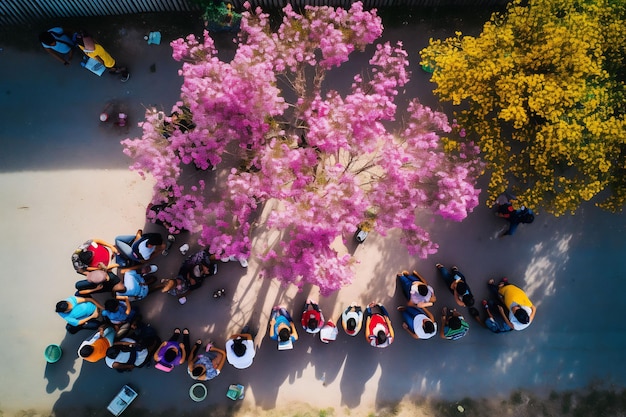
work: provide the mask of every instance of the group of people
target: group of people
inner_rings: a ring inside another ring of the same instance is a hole
[[[83,30],[75,31],[67,30],[61,27],[54,27],[39,34],[39,40],[43,48],[56,59],[66,65],[70,65],[75,48],[79,48],[86,57],[96,60],[107,68],[110,74],[119,75],[121,81],[126,82],[130,78],[130,74],[127,68],[118,64],[116,61],[90,34]]]
[[[75,271],[84,277],[75,283],[76,293],[57,303],[55,310],[66,322],[66,330],[72,334],[84,329],[96,332],[81,343],[77,355],[89,362],[103,361],[111,368],[123,372],[153,364],[156,369],[166,372],[186,363],[189,376],[197,380],[209,380],[218,375],[226,361],[239,370],[251,366],[255,355],[254,336],[248,325],[239,333],[230,336],[222,350],[209,341],[203,349],[203,341],[198,338],[191,347],[189,329],[176,328],[169,339],[162,341],[154,327],[145,323],[135,303],[157,289],[181,297],[190,291],[201,286],[204,279],[217,273],[216,257],[206,248],[185,258],[176,277],[168,280],[158,280],[154,275],[158,267],[150,262],[157,256],[167,255],[175,239],[171,234],[165,240],[160,233],[143,233],[140,229],[136,234],[117,236],[114,245],[98,239],[89,240],[77,248],[71,258]],[[456,307],[443,307],[439,323],[431,311],[437,300],[433,287],[416,271],[403,271],[397,275],[398,284],[407,302],[397,308],[401,316],[403,329],[414,339],[428,339],[438,334],[442,339],[457,340],[468,334],[469,325],[457,307],[466,307],[479,324],[496,333],[526,329],[534,319],[536,308],[521,288],[511,284],[504,278],[497,283],[492,279],[487,282],[491,297],[482,301],[484,319],[474,306],[475,299],[465,276],[455,265],[449,269],[436,263],[438,274],[452,295]],[[339,332],[333,320],[325,320],[322,310],[316,301],[309,299],[304,304],[298,326],[284,306],[275,306],[270,313],[268,337],[277,342],[279,350],[291,349],[298,338],[298,327],[308,334],[318,335],[324,344],[335,340]],[[371,346],[381,348],[389,347],[396,340],[390,314],[380,302],[371,302],[364,309],[355,302],[347,306],[339,319],[344,332],[354,337],[363,329],[364,337]],[[104,300],[95,298],[103,293]]]
[[[140,230],[134,235],[117,236],[114,245],[98,239],[91,239],[79,246],[70,257],[75,271],[83,276],[75,285],[75,294],[56,303],[55,311],[66,321],[66,330],[72,334],[82,330],[95,330],[95,334],[81,343],[77,354],[83,359],[92,362],[103,360],[110,367],[123,372],[147,365],[153,360],[161,370],[172,364],[168,349],[174,338],[162,343],[155,329],[143,321],[135,302],[143,299],[156,289],[178,296],[180,300],[187,292],[199,287],[206,278],[217,273],[215,258],[206,248],[185,258],[176,277],[159,281],[154,274],[159,268],[150,262],[157,255],[167,255],[175,239],[171,234],[165,241],[160,233],[144,233]],[[190,371],[209,357],[215,367],[205,364],[205,371],[195,379],[208,378],[220,369],[228,355],[216,348],[208,347],[205,354],[198,353],[201,342],[191,350],[188,345],[188,331],[182,331],[183,344],[176,360],[182,357],[189,361]],[[235,351],[241,352],[240,344],[237,340],[232,361],[240,367],[243,363]],[[181,331],[177,330],[173,337],[180,337]],[[241,339],[246,339],[246,335],[235,335]]]

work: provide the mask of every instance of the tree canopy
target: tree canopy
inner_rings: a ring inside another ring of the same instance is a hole
[[[626,42],[625,2],[609,0],[513,0],[508,6],[505,13],[494,13],[478,37],[459,34],[444,40],[431,40],[429,46],[421,51],[422,63],[434,69],[432,80],[437,85],[435,92],[441,99],[459,107],[458,121],[480,147],[491,175],[488,188],[490,205],[506,188],[511,188],[522,203],[530,207],[541,208],[556,215],[574,211],[584,202],[603,192],[601,206],[614,210],[621,209],[626,199],[625,162],[624,145],[626,141],[625,127],[624,62]]]
[[[448,141],[446,151],[438,133],[451,132],[446,116],[423,106],[415,99],[401,112],[394,101],[400,90],[409,80],[407,54],[401,45],[377,44],[364,72],[346,78],[349,92],[344,95],[326,86],[327,74],[347,61],[352,53],[362,52],[382,34],[382,23],[375,11],[364,11],[361,3],[354,3],[349,10],[327,7],[307,7],[301,15],[286,5],[282,22],[276,31],[270,28],[268,15],[259,10],[244,10],[234,58],[227,63],[219,59],[211,35],[206,31],[202,43],[192,35],[172,42],[174,58],[184,62],[180,73],[184,78],[180,99],[170,116],[155,110],[148,110],[141,138],[124,140],[125,152],[135,159],[132,168],[156,178],[154,203],[166,202],[167,207],[157,215],[174,232],[183,229],[198,233],[200,243],[221,257],[256,258],[264,276],[300,286],[306,283],[318,285],[325,295],[353,281],[355,260],[348,250],[338,251],[337,242],[351,240],[359,224],[383,234],[392,229],[402,230],[402,241],[411,253],[425,257],[438,249],[423,226],[416,223],[416,214],[425,213],[459,221],[479,203],[475,182],[484,167],[472,142]],[[224,178],[224,188],[217,197],[207,191],[205,181],[185,185],[183,171],[209,171],[214,167]],[[255,229],[271,230],[278,238],[258,241]],[[226,155],[238,162],[229,166]]]

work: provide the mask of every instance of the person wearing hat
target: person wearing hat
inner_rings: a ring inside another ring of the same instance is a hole
[[[401,312],[403,319],[402,326],[409,335],[415,339],[429,339],[437,333],[437,325],[433,315],[427,308],[421,308],[410,306],[407,307],[401,306],[396,309]]]
[[[224,350],[217,348],[210,342],[208,342],[205,351],[207,353],[197,354],[202,344],[202,340],[198,339],[192,348],[188,360],[188,373],[191,378],[195,380],[211,380],[221,373],[226,357],[226,353]]]
[[[394,332],[388,312],[382,304],[372,302],[367,306],[365,314],[365,336],[372,347],[385,348],[394,342]],[[379,312],[373,312],[376,308]]]
[[[354,301],[350,306],[347,307],[342,314],[341,319],[343,328],[346,333],[351,336],[356,336],[360,330],[362,326],[363,318],[363,313],[361,307],[356,304]]]
[[[424,278],[415,271],[411,274],[405,270],[398,274],[397,274],[403,293],[408,301],[408,306],[411,306],[420,308],[431,307],[436,300],[433,288],[429,285]]]
[[[450,271],[441,264],[437,262],[436,266],[439,272],[452,294],[454,295],[454,299],[457,305],[463,307],[463,306],[470,307],[474,305],[475,301],[472,293],[466,281],[465,277],[456,266],[453,266]]]
[[[269,338],[277,341],[279,350],[284,350],[293,348],[293,344],[298,338],[296,327],[288,311],[283,306],[274,306],[270,318]]]
[[[504,305],[508,310],[508,317],[507,324],[515,330],[522,330],[528,327],[532,322],[536,312],[536,308],[522,289],[514,285],[510,284],[506,278],[505,278],[498,283],[497,290],[499,295]],[[494,280],[490,280],[488,284],[495,286]]]
[[[302,327],[307,333],[314,334],[318,333],[324,325],[325,321],[322,313],[320,309],[318,304],[313,300],[309,299],[305,304],[303,310],[301,321]]]
[[[255,351],[253,339],[247,328],[243,329],[242,333],[233,335],[227,340],[225,348],[226,352],[226,357],[229,363],[234,367],[238,369],[244,369],[250,367],[255,356]]]

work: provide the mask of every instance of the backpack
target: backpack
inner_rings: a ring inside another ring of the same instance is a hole
[[[80,260],[79,255],[90,247],[93,241],[89,240],[79,246],[73,253],[71,259],[73,266],[77,273],[81,273],[87,270],[89,265]]]

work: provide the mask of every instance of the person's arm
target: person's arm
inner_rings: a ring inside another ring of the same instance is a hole
[[[402,324],[403,329],[412,337],[419,340],[419,338],[415,333],[410,330],[408,325],[404,322]]]
[[[533,306],[531,306],[531,313],[529,317],[529,322],[532,322],[534,318],[536,312],[536,308],[533,304]]]
[[[291,320],[290,324],[291,330],[291,337],[295,338],[293,339],[295,340],[293,341],[298,340],[298,334],[294,323]]]
[[[193,370],[194,366],[195,356],[196,358],[196,353],[200,345],[198,343],[194,343],[194,344],[191,349],[191,351],[189,355],[187,360],[188,366],[188,371],[190,372]]]
[[[179,347],[181,354],[181,358],[179,362],[179,364],[183,364],[187,358],[187,353],[185,347],[186,346],[182,343],[179,343]]]
[[[235,334],[229,337],[231,338],[228,338],[233,340],[239,337],[243,339],[250,340],[252,340],[252,336],[251,335],[246,333],[241,333],[243,334]]]
[[[454,299],[457,305],[461,307],[465,307],[465,305],[462,301],[456,289],[457,284],[456,280],[451,286],[453,290]]]
[[[160,360],[159,353],[161,349],[165,346],[167,342],[165,341],[161,343],[161,344],[156,350],[153,355],[153,358],[155,362],[158,362]]]
[[[513,329],[514,327],[514,326],[510,320],[507,313],[505,312],[503,307],[499,305],[498,304],[498,308],[503,319],[510,328]]]
[[[368,342],[371,334],[370,326],[371,316],[372,315],[368,314],[366,319],[365,336]],[[368,309],[369,311],[369,308]]]
[[[216,370],[221,371],[226,359],[226,353],[225,351],[220,349],[213,346],[212,346],[210,350],[216,353],[216,357],[212,360],[213,365]]]
[[[131,370],[135,368],[134,364],[124,364],[119,362],[115,362],[112,364],[112,368],[118,370]]]
[[[56,59],[61,62],[65,65],[69,65],[69,62],[64,59],[61,55],[52,49],[48,48],[44,48],[46,51]]]
[[[427,285],[429,284],[427,282],[417,271],[413,270],[412,272],[414,276],[418,278],[421,282]]]
[[[435,322],[435,319],[433,314],[427,308],[423,308],[423,310],[426,314],[429,319],[434,322]]]
[[[96,287],[89,289],[78,290],[78,294],[83,295],[85,295],[93,293],[99,291],[104,287],[102,283],[98,284],[97,283]]]
[[[439,330],[440,336],[441,338],[445,339],[444,327],[445,327],[447,321],[447,317],[444,315],[441,320],[441,325]]]
[[[132,307],[128,296],[117,296],[116,298],[119,300],[123,300],[126,306],[125,313],[127,315],[129,315],[131,313],[132,309]]]
[[[113,253],[118,254],[119,252],[119,250],[113,245],[105,241],[98,239],[92,239],[92,241],[98,244],[106,247],[110,249]]]
[[[97,319],[99,315],[100,314],[98,309],[96,309],[91,315],[82,319],[78,321],[78,325],[80,326],[83,325],[92,319]]]
[[[269,334],[270,338],[274,338],[276,337],[275,330],[276,317],[275,316],[270,320],[269,327],[270,325]]]
[[[390,318],[388,316],[384,316],[386,322],[389,330],[390,335],[393,340],[394,337],[394,330],[392,325],[391,322]]]

